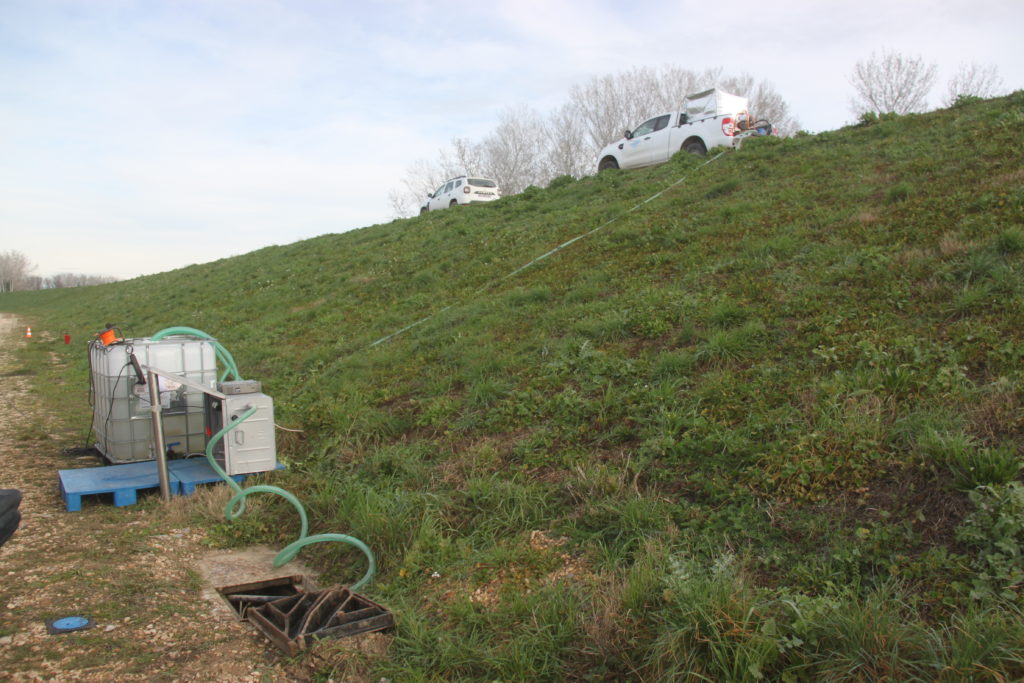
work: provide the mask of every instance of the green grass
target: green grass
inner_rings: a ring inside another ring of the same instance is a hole
[[[297,493],[309,509],[313,532],[336,531],[362,537],[380,556],[381,573],[367,592],[400,613],[396,643],[376,668],[393,679],[791,680],[1017,678],[1024,675],[1019,560],[1005,544],[1019,537],[1017,481],[1024,433],[1024,192],[1020,167],[1024,92],[922,115],[883,118],[838,131],[789,139],[756,139],[710,163],[682,154],[662,166],[562,181],[493,203],[331,235],[135,280],[83,289],[0,295],[0,309],[21,314],[37,334],[20,363],[44,400],[84,435],[88,426],[86,339],[112,320],[130,335],[147,336],[169,325],[191,325],[215,335],[275,400],[277,422],[304,432],[280,441],[290,471],[276,478]],[[290,542],[294,514],[288,505],[268,502],[220,534],[225,542]],[[303,551],[339,581],[362,575],[359,554],[323,545]],[[604,227],[507,278],[524,264],[600,226]],[[555,547],[534,547],[536,533],[565,540]],[[422,320],[384,343],[371,343]],[[493,601],[470,599],[485,588]],[[57,343],[66,330],[77,343]]]

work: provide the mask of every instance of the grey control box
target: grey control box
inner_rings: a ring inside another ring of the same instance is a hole
[[[235,427],[226,432],[213,448],[214,458],[229,476],[274,470],[276,466],[276,450],[273,399],[262,393],[231,395],[222,393],[223,398],[207,394],[205,404],[206,422],[211,434],[219,433],[225,426],[237,423]],[[254,409],[247,417],[241,418]]]

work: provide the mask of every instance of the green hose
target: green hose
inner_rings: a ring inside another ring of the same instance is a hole
[[[177,335],[184,335],[197,337],[211,341],[216,355],[224,365],[226,369],[220,379],[222,382],[229,374],[236,380],[242,379],[234,359],[228,350],[218,341],[210,335],[200,330],[194,328],[181,326],[176,326],[163,329],[155,334],[150,338],[154,341],[158,341],[168,336]]]
[[[316,543],[333,541],[346,543],[362,550],[368,561],[368,568],[363,577],[349,588],[354,592],[372,579],[376,571],[375,557],[369,547],[359,539],[343,534],[331,533],[308,536],[308,519],[306,511],[296,496],[278,486],[260,485],[243,488],[229,476],[217,462],[213,454],[214,446],[230,431],[236,428],[258,411],[255,407],[250,407],[231,423],[226,425],[210,438],[204,453],[211,467],[228,485],[236,493],[225,506],[225,516],[230,521],[244,513],[246,496],[262,492],[276,494],[288,500],[298,512],[301,524],[300,537],[277,553],[273,562],[273,567],[280,567],[294,558],[303,547]],[[151,338],[155,341],[173,335],[188,335],[211,340],[218,356],[227,368],[225,376],[230,372],[236,379],[241,379],[232,356],[222,345],[205,332],[187,327],[173,327],[162,330]]]
[[[207,459],[212,468],[236,493],[225,506],[225,516],[230,522],[243,513],[245,508],[245,498],[251,494],[263,492],[276,494],[288,500],[298,512],[301,523],[300,537],[278,553],[273,562],[273,567],[280,567],[295,557],[302,548],[310,544],[331,541],[348,543],[362,551],[368,560],[368,569],[359,581],[349,587],[354,592],[373,578],[376,570],[375,558],[371,550],[361,540],[347,535],[332,533],[308,536],[308,518],[305,510],[300,501],[291,493],[279,487],[266,485],[259,485],[243,488],[226,474],[217,462],[213,454],[214,447],[228,432],[239,426],[247,419],[258,411],[254,406],[242,413],[235,421],[219,430],[208,442],[205,453]]]

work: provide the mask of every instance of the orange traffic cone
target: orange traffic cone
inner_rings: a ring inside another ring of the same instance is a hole
[[[26,330],[25,337],[27,338],[31,338],[32,336],[31,327],[27,327]]]

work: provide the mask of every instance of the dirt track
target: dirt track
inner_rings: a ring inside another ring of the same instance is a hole
[[[98,464],[93,458],[64,455],[64,448],[81,446],[32,400],[31,378],[20,368],[12,347],[23,343],[54,343],[38,337],[26,341],[15,317],[0,313],[0,488],[18,488],[23,494],[21,527],[0,551],[0,672],[13,681],[309,681],[313,670],[335,670],[335,680],[363,680],[346,662],[353,657],[334,646],[288,661],[246,622],[238,622],[212,594],[210,581],[254,580],[276,574],[304,573],[302,567],[290,565],[276,571],[270,566],[271,549],[249,549],[241,555],[211,551],[204,543],[205,531],[190,523],[190,506],[205,505],[219,510],[227,499],[222,484],[164,504],[151,494],[134,506],[116,508],[109,499],[86,497],[81,512],[66,512],[58,487],[58,470]],[[82,631],[49,636],[46,620],[79,614],[94,619],[94,627]]]

